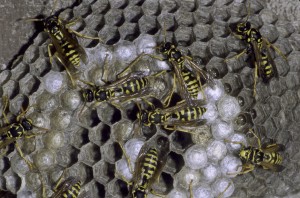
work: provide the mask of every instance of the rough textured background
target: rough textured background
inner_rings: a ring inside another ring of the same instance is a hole
[[[299,163],[299,134],[300,108],[299,99],[300,69],[299,52],[300,46],[299,1],[290,1],[286,3],[282,1],[251,1],[251,16],[249,20],[255,27],[259,27],[263,35],[278,46],[288,58],[288,64],[277,54],[275,60],[280,76],[279,80],[272,80],[268,86],[258,84],[258,95],[255,103],[251,94],[253,71],[245,66],[242,60],[226,65],[220,63],[231,52],[237,52],[245,46],[230,35],[227,25],[231,22],[236,22],[247,15],[246,7],[248,3],[244,1],[218,0],[181,1],[163,0],[130,1],[116,0],[109,1],[103,0],[97,1],[89,0],[63,12],[62,18],[69,19],[80,15],[85,21],[74,28],[88,34],[101,36],[109,45],[117,43],[121,39],[132,41],[142,33],[161,35],[160,30],[164,21],[163,17],[167,17],[166,25],[167,31],[174,32],[173,38],[182,48],[201,60],[210,69],[214,69],[232,95],[244,102],[243,109],[247,118],[249,109],[254,109],[256,116],[254,120],[246,119],[248,123],[238,129],[244,131],[254,123],[266,137],[273,139],[287,146],[284,164],[287,168],[281,173],[277,174],[259,169],[255,170],[252,174],[243,175],[234,179],[236,189],[233,197],[263,197],[285,196],[298,193],[300,184]],[[53,184],[57,177],[55,174],[66,167],[73,167],[70,174],[76,175],[77,171],[83,173],[85,188],[102,197],[114,191],[116,181],[113,174],[114,162],[120,159],[120,148],[107,135],[101,137],[101,144],[93,143],[89,140],[100,136],[103,131],[114,131],[112,124],[127,122],[121,119],[119,110],[108,107],[103,108],[112,113],[111,117],[95,111],[89,113],[90,117],[84,118],[84,127],[79,127],[72,123],[67,129],[65,128],[72,120],[73,108],[80,100],[78,91],[63,87],[58,94],[51,94],[45,91],[43,77],[61,69],[56,66],[51,66],[47,58],[46,50],[48,39],[47,34],[39,33],[40,29],[31,23],[16,20],[20,18],[33,17],[43,14],[48,15],[51,11],[53,2],[32,0],[26,0],[22,2],[15,0],[4,0],[1,4],[0,10],[1,16],[1,43],[0,60],[2,73],[0,73],[1,91],[12,99],[10,109],[12,113],[17,113],[21,103],[38,104],[38,111],[29,115],[42,126],[51,127],[51,133],[36,138],[35,144],[30,140],[26,140],[22,147],[25,153],[41,167],[48,170],[48,177],[52,179],[47,185]],[[36,173],[25,173],[24,164],[14,152],[10,152],[8,156],[1,159],[1,176],[0,183],[1,189],[6,189],[25,197],[31,196],[31,191],[37,190],[38,177]],[[58,2],[57,10],[72,6],[73,2],[66,1]],[[102,150],[106,148],[114,148],[113,159],[105,155]],[[79,40],[86,47],[91,48],[97,45],[97,42]],[[90,178],[94,171],[104,172],[105,178]],[[95,153],[100,151],[103,155],[100,161]],[[18,51],[25,52],[24,56],[17,57]],[[84,151],[88,152],[89,159],[84,159]],[[11,169],[8,160],[14,165]],[[48,161],[42,160],[44,155]],[[52,123],[47,123],[49,117]]]

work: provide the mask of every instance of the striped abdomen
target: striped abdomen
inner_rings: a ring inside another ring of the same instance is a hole
[[[200,82],[199,82],[194,74],[184,66],[183,65],[181,71],[183,79],[186,85],[187,89],[188,92],[193,99],[197,99],[198,95],[198,94],[201,90],[201,87]]]
[[[146,190],[148,183],[149,179],[152,178],[153,175],[157,168],[158,159],[158,155],[157,150],[152,148],[147,153],[144,159],[144,160],[141,172],[142,173],[141,177],[142,179],[142,183],[138,186],[141,186],[145,188]]]
[[[169,116],[171,117],[178,120],[184,121],[188,121],[200,119],[205,112],[206,112],[206,108],[202,107],[190,107],[183,109],[179,111],[173,113]]]
[[[259,75],[263,80],[263,82],[267,83],[273,76],[274,78],[275,73],[273,65],[270,63],[268,55],[265,52],[261,51],[261,68],[259,68],[259,73],[260,71]]]
[[[127,95],[134,94],[140,91],[146,87],[149,83],[148,79],[145,77],[141,78],[139,78],[131,80],[125,83],[119,87],[115,89],[115,92],[119,92],[121,94]]]
[[[23,126],[21,126],[23,125],[19,123],[15,123],[11,125],[9,129],[6,133],[7,134],[3,135],[3,139],[15,138],[19,138],[23,136],[25,130]]]
[[[279,166],[282,162],[282,156],[278,153],[274,152],[270,152],[272,153],[266,153],[265,152],[263,161],[271,164],[279,164]]]
[[[80,57],[79,53],[76,49],[76,47],[67,40],[62,32],[63,31],[58,31],[54,33],[53,34],[54,38],[55,38],[59,45],[60,46],[62,55],[66,57],[64,58],[74,66],[79,66],[80,64]]]
[[[81,187],[81,183],[79,180],[78,182],[68,188],[62,195],[63,198],[77,198],[80,192]]]

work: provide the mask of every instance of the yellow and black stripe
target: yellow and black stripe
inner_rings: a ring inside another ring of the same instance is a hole
[[[158,154],[156,149],[152,148],[147,153],[144,160],[142,168],[142,176],[143,180],[142,185],[143,186],[147,184],[149,179],[153,176],[154,173],[157,168],[158,158]]]
[[[147,77],[143,77],[141,78],[136,78],[125,83],[119,87],[116,88],[115,91],[120,93],[126,95],[134,94],[140,91],[146,87],[149,83],[149,79],[148,81]]]
[[[76,47],[69,42],[67,40],[63,39],[64,40],[62,46],[61,44],[62,52],[65,56],[68,61],[74,66],[80,66],[80,57],[79,53],[76,49]]]
[[[70,187],[70,188],[65,191],[67,192],[62,193],[62,197],[65,198],[77,198],[80,192],[81,187],[81,183],[79,180],[78,182],[71,186]]]
[[[171,118],[183,121],[188,121],[200,119],[205,112],[206,112],[206,108],[204,107],[188,107],[179,111],[177,111],[171,114],[170,115]]]

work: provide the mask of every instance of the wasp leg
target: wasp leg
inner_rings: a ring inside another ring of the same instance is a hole
[[[15,147],[17,150],[21,158],[23,158],[23,159],[27,164],[30,170],[33,170],[34,166],[30,161],[25,158],[23,153],[17,143],[15,141]]]
[[[49,43],[47,49],[48,47],[48,55],[50,60],[51,66],[53,63],[53,55],[51,51],[51,49],[53,46],[54,45],[50,43],[50,45]]]
[[[176,74],[174,73],[173,79],[172,88],[166,96],[166,97],[167,98],[163,99],[163,103],[164,107],[168,107],[170,105],[171,99],[173,95],[173,94],[175,91],[177,87],[175,86],[177,86],[176,83]]]
[[[67,73],[67,74],[69,77],[73,86],[75,87],[76,85],[71,73],[70,74],[70,70],[68,68],[60,58],[56,55],[56,57],[59,61],[64,67]]]
[[[286,60],[287,60],[287,58],[281,51],[281,50],[272,44],[266,39],[264,38],[263,40],[265,41],[268,46],[268,47],[272,47],[276,52]]]
[[[7,96],[3,96],[2,98],[2,102],[5,101],[5,105],[4,103],[2,114],[4,118],[6,124],[9,125],[10,124],[6,115],[6,113],[5,113],[8,106],[9,101]]]
[[[192,191],[192,185],[193,181],[192,179],[189,185],[190,198],[193,198],[194,197]]]
[[[77,18],[76,18],[72,19],[72,20],[67,22],[65,26],[68,30],[69,28],[77,23],[79,23],[77,22],[81,19]],[[72,30],[71,29],[71,31],[72,31]]]
[[[195,134],[193,135],[197,134],[197,133],[189,131],[188,129],[184,129],[177,126],[168,126],[164,125],[163,128],[167,130],[170,130],[175,131],[175,130],[186,133]]]
[[[217,198],[221,198],[231,185],[231,181],[224,190],[224,191],[219,194]]]
[[[107,54],[106,54],[104,62],[103,71],[102,75],[101,80],[106,83],[108,82],[108,73],[107,75],[108,68],[106,68],[107,66],[108,59],[107,61],[109,55]]]
[[[247,53],[247,50],[246,49],[244,50],[238,54],[233,56],[229,58],[224,59],[225,62],[227,63],[229,60],[234,59],[239,59],[243,54]]]
[[[57,181],[55,187],[53,189],[54,192],[56,192],[60,184],[61,184],[65,174],[65,170],[63,170],[63,172]]]
[[[164,59],[161,57],[150,54],[147,54],[143,52],[144,53],[142,53],[133,60],[126,68],[117,75],[117,79],[118,78],[122,77],[124,73],[125,73],[132,67],[138,63],[144,56],[148,56],[152,58],[157,59],[162,61]]]
[[[156,196],[161,197],[165,197],[165,196],[156,192],[152,189],[151,188],[150,193],[151,193]]]
[[[70,32],[75,34],[76,36],[88,39],[97,40],[98,40],[103,43],[103,40],[99,37],[94,37],[82,34],[74,30],[69,29]]]
[[[254,129],[249,129],[249,132],[253,134],[257,140],[258,144],[258,148],[261,149],[262,148],[261,143],[261,141],[257,134],[252,130]]]
[[[129,182],[124,176],[120,174],[116,171],[115,176],[117,179],[119,176],[120,179],[126,183],[127,183],[128,187],[131,186],[132,186],[132,182]]]
[[[124,155],[128,164],[129,169],[132,174],[134,171],[132,166],[131,163],[130,159],[125,150],[124,146],[120,143],[119,144]]]
[[[258,76],[258,66],[256,62],[255,64],[254,77],[254,81],[253,94],[254,98],[256,95],[256,87]]]

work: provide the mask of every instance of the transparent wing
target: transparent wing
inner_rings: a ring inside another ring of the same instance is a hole
[[[183,78],[182,73],[179,68],[179,67],[176,62],[172,61],[171,63],[172,63],[176,76],[176,77],[179,81],[180,82],[176,84],[179,84],[180,89],[179,90],[181,95],[187,102],[188,103],[191,105],[193,104],[193,100],[190,95],[188,91],[187,87]]]
[[[279,172],[283,171],[285,167],[281,165],[268,163],[266,162],[261,162],[261,164],[260,164],[263,168],[268,169],[269,169],[275,172]]]
[[[185,64],[186,62],[195,73],[196,73],[199,78],[200,83],[202,83],[202,80],[200,79],[204,79],[204,80],[207,84],[208,85],[211,87],[213,87],[215,85],[214,78],[208,73],[204,70],[199,67],[196,63],[191,60],[190,60],[187,58],[185,58]],[[201,84],[202,87],[205,84]]]
[[[270,152],[268,153],[274,152],[283,151],[285,150],[285,146],[281,144],[271,144],[267,145],[269,144],[266,144],[262,145],[262,148],[263,152]]]

